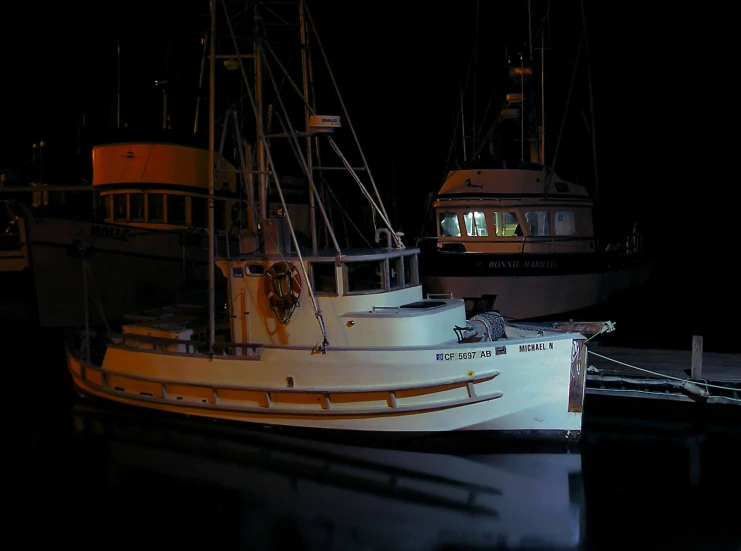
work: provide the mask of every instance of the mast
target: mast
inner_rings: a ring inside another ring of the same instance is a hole
[[[324,49],[308,6],[304,5],[304,9],[316,40],[330,79],[335,90],[347,124],[355,144],[360,144],[344,101],[340,93],[336,79]],[[367,161],[362,149],[358,146],[358,153],[362,162],[363,168],[368,177],[378,203],[373,202],[369,194],[366,197],[379,214],[391,233],[397,247],[401,249],[405,248],[399,236],[393,229],[377,186],[373,178]],[[349,165],[346,166],[351,173],[358,184],[360,183]],[[332,138],[328,136],[328,140],[337,153],[338,152]]]
[[[121,67],[120,44],[120,37],[117,37],[117,99],[116,122],[116,129],[120,128],[120,118],[121,96]]]
[[[585,34],[583,29],[581,36],[573,69],[571,81],[569,88],[568,93],[563,111],[563,115],[560,129],[557,140],[553,159],[550,167],[555,171],[557,158],[564,132],[565,124],[567,119],[568,111],[576,78],[577,71],[581,57],[582,46],[584,42]]]
[[[524,102],[525,98],[524,81],[524,54],[520,53],[520,95],[521,99],[520,110],[520,131],[521,153],[521,163],[524,163],[525,140],[524,136],[525,118],[525,106]]]
[[[310,117],[309,106],[309,97],[308,64],[307,51],[308,47],[304,9],[304,0],[299,0],[300,34],[302,47],[301,52],[302,74],[302,88],[304,99],[304,107],[305,129],[307,133],[306,142],[306,160],[309,178],[313,180],[313,174],[312,138],[309,134],[309,121]],[[314,255],[318,255],[318,242],[316,226],[316,202],[314,194],[309,189],[309,208],[311,232],[312,251]]]
[[[465,84],[461,83],[459,86],[460,106],[461,122],[461,140],[463,152],[463,159],[467,161],[466,146],[466,129],[465,124],[464,101],[464,88]]]
[[[545,95],[544,79],[545,73],[544,69],[545,65],[545,43],[544,39],[545,35],[545,25],[541,25],[541,30],[541,105],[541,113],[540,136],[540,160],[541,164],[545,165],[545,101],[544,99]],[[550,17],[549,11],[546,17]]]
[[[327,332],[322,313],[316,296],[312,288],[311,281],[301,251],[282,189],[271,151],[266,142],[267,138],[264,126],[265,121],[258,108],[262,107],[261,96],[261,82],[255,82],[255,93],[253,94],[239,50],[237,39],[228,11],[226,0],[222,0],[226,21],[239,68],[246,87],[246,91],[255,117],[257,143],[262,146],[262,166],[269,171],[271,181],[275,184],[275,188],[280,199],[289,233],[298,261],[297,263],[307,285],[307,290],[319,325],[322,333],[322,343],[316,346],[315,350],[325,354],[328,345]],[[255,56],[256,68],[264,60],[266,73],[274,87],[277,91],[276,83],[266,59],[261,60],[256,51]],[[289,119],[286,115],[285,122],[290,133],[295,139],[296,135]],[[262,53],[261,36],[256,36],[255,44]],[[266,180],[266,170],[261,170],[260,176],[263,182]],[[276,100],[281,109],[284,105],[279,95]],[[256,12],[255,18],[258,30],[260,26],[259,17]],[[262,68],[255,75],[261,80]],[[271,52],[270,46],[267,42],[265,51]],[[266,194],[265,189],[260,189],[261,194]],[[260,208],[266,210],[266,205],[262,204]],[[338,247],[338,259],[341,254]],[[300,147],[295,150],[301,151]],[[312,191],[317,192],[314,187]],[[311,17],[307,10],[308,17]]]
[[[193,133],[196,134],[198,130],[199,117],[200,113],[200,106],[202,91],[205,68],[205,63],[208,51],[208,42],[205,35],[202,39],[203,51],[201,61],[198,85],[196,103],[195,115]]]
[[[255,96],[255,101],[256,105],[255,116],[260,119],[258,124],[258,128],[264,128],[265,121],[264,114],[262,80],[262,50],[261,37],[262,29],[260,16],[258,12],[258,4],[256,3],[254,7],[255,32],[254,43]],[[260,207],[260,224],[264,224],[268,217],[267,200],[267,181],[265,144],[263,139],[258,139],[256,146],[258,177],[258,199]]]
[[[531,2],[532,1],[528,0],[528,35],[529,57],[530,63],[534,62],[533,61],[533,55],[532,34],[532,21]]]
[[[208,279],[208,298],[209,320],[208,324],[209,354],[213,356],[213,350],[215,339],[215,256],[214,205],[215,169],[215,98],[216,22],[216,9],[215,0],[210,0],[210,14],[211,18],[210,33],[209,96],[209,170],[208,193]]]
[[[171,43],[168,41],[165,54],[165,80],[157,81],[155,85],[161,86],[163,95],[163,105],[162,114],[163,118],[162,123],[162,128],[166,130],[169,128],[169,118],[168,95],[167,87],[169,86],[170,72],[170,51]]]
[[[472,109],[471,146],[472,151],[475,151],[477,146],[477,134],[478,130],[477,125],[477,118],[478,74],[478,56],[480,7],[480,0],[477,0],[476,5],[475,27],[474,36],[474,57],[473,62],[474,66],[473,83],[473,96],[472,100],[473,104]],[[464,159],[467,159],[467,157],[464,149]],[[464,148],[465,146],[465,134],[464,136]]]
[[[587,59],[587,69],[589,93],[589,99],[591,118],[591,135],[594,170],[594,200],[598,200],[599,185],[598,174],[595,120],[593,88],[591,65],[589,50],[588,36],[586,20],[586,15],[583,0],[581,0],[581,8],[585,47],[585,51]]]
[[[528,55],[529,65],[532,71],[534,58],[533,53],[532,22],[532,17],[531,0],[528,0]],[[528,146],[529,160],[532,161],[533,149],[533,141],[537,135],[537,117],[531,114],[529,124],[532,134],[528,141]],[[534,87],[531,82],[528,88],[529,99],[528,104],[534,111],[535,107]],[[525,98],[523,93],[523,117],[524,115]]]

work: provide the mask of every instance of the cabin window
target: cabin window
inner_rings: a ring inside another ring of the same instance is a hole
[[[214,227],[218,230],[226,230],[226,218],[225,213],[226,205],[224,200],[218,200],[214,199]]]
[[[525,217],[527,221],[528,227],[531,235],[536,236],[549,236],[550,232],[549,211],[532,211],[530,212],[526,212]]]
[[[409,255],[403,257],[404,277],[404,283],[405,287],[414,286],[418,284],[418,279],[416,265],[416,255]]]
[[[111,205],[112,197],[110,196],[100,197],[99,210],[99,217],[106,221],[112,221],[112,203]]]
[[[191,216],[190,223],[194,226],[200,228],[207,228],[207,199],[203,197],[190,197],[191,205]]]
[[[493,217],[496,236],[503,237],[522,236],[522,232],[518,222],[517,216],[515,212],[507,211],[493,211]]]
[[[485,213],[479,211],[469,212],[471,211],[464,213],[464,218],[466,230],[468,236],[479,236],[484,237],[488,236],[488,230],[487,232]]]
[[[460,227],[457,214],[452,212],[445,212],[439,214],[440,230],[440,237],[460,237],[461,235]]]
[[[184,225],[186,222],[185,214],[186,208],[186,199],[185,195],[167,195],[167,222],[170,224],[180,224]]]
[[[345,264],[347,277],[347,283],[346,288],[348,293],[352,293],[384,290],[384,283],[383,279],[384,265],[384,261],[365,261],[363,262],[349,262]]]
[[[557,211],[554,218],[555,222],[555,235],[575,235],[575,225],[574,212],[568,211]]]
[[[404,268],[402,258],[393,258],[389,260],[389,284],[391,289],[397,289],[402,287],[403,283],[402,272]]]
[[[127,194],[117,194],[113,196],[113,221],[124,221],[128,220],[127,209]]]
[[[233,227],[242,228],[247,227],[247,213],[246,211],[247,207],[246,202],[240,201],[230,202],[230,222]]]
[[[132,221],[145,221],[145,198],[144,194],[140,193],[130,194],[130,213]]]
[[[320,295],[324,295],[337,296],[337,290],[336,271],[334,262],[310,263],[310,271],[312,279],[312,284],[315,292]]]
[[[164,222],[164,194],[148,194],[148,222]]]

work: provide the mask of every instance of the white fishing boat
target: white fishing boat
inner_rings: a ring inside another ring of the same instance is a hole
[[[564,130],[577,71],[586,46],[586,26],[582,32],[565,104],[555,109],[562,124],[552,153],[546,158],[545,121],[545,81],[553,82],[557,77],[553,69],[549,75],[544,74],[551,4],[545,7],[541,24],[533,29],[529,3],[521,2],[521,10],[530,20],[521,30],[526,46],[519,51],[511,51],[506,62],[491,79],[501,100],[492,96],[488,102],[502,101],[499,108],[486,109],[485,118],[468,123],[458,141],[457,157],[439,189],[429,197],[426,224],[418,243],[422,249],[420,260],[427,292],[448,293],[467,301],[467,315],[494,309],[510,319],[568,318],[641,286],[650,276],[651,260],[638,225],[630,217],[604,222],[604,209],[599,208],[594,112],[590,123],[593,175],[592,187],[562,178],[557,169]],[[475,109],[475,87],[461,103],[461,109]],[[591,81],[589,85],[590,110],[593,104]],[[536,63],[534,51],[540,51],[540,63]],[[482,67],[497,61],[478,61]],[[470,112],[458,116],[468,122]],[[481,77],[479,67],[469,72]],[[574,13],[575,18],[582,19],[582,13]],[[586,155],[582,164],[591,164]]]
[[[612,330],[611,323],[511,325],[496,313],[484,313],[467,320],[463,300],[423,295],[417,264],[418,249],[404,246],[401,235],[393,230],[336,85],[336,107],[343,115],[320,115],[310,91],[323,89],[312,79],[322,74],[309,64],[308,44],[317,45],[333,86],[335,81],[306,2],[299,0],[291,15],[298,20],[302,58],[300,77],[292,77],[270,40],[278,32],[265,20],[276,13],[255,3],[248,10],[257,26],[249,31],[240,26],[228,2],[211,2],[210,65],[210,166],[215,167],[216,59],[226,59],[224,77],[238,75],[254,113],[256,168],[244,161],[251,217],[241,236],[243,249],[252,253],[216,254],[213,238],[209,242],[209,312],[184,304],[132,314],[120,333],[92,332],[90,327],[68,340],[67,363],[75,385],[80,392],[131,405],[193,415],[277,426],[408,435],[460,430],[489,431],[503,435],[579,439],[586,372],[586,335]],[[333,192],[328,181],[341,174],[358,188],[382,226],[375,230],[375,246],[342,249],[321,197]],[[282,190],[281,144],[288,146],[310,187],[311,245],[300,245]],[[339,145],[346,125],[362,166],[355,169]],[[280,195],[283,209],[269,217],[266,196],[268,184]],[[242,53],[239,40],[250,31],[254,52]],[[225,308],[216,308],[216,289],[223,284],[227,298]],[[210,171],[209,204],[213,204],[215,171]],[[317,154],[327,143],[335,156],[323,155],[319,164]],[[299,112],[289,110],[288,97],[298,99]],[[225,16],[217,33],[217,9]],[[213,209],[209,209],[209,230],[214,226]],[[331,248],[319,247],[322,234]],[[317,213],[325,232],[317,231]],[[289,13],[278,20],[292,22]],[[301,124],[291,121],[296,112]]]

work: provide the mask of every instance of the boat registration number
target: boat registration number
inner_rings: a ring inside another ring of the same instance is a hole
[[[469,360],[485,358],[491,358],[492,354],[492,350],[484,350],[480,351],[465,352],[453,353],[436,353],[436,360],[438,361],[465,360]]]

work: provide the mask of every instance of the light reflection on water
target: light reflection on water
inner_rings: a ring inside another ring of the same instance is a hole
[[[161,520],[155,540],[176,545],[181,535],[176,518],[190,518],[186,544],[204,533],[206,538],[236,539],[240,548],[263,549],[357,549],[404,550],[482,548],[577,549],[584,540],[584,501],[581,454],[541,454],[503,453],[462,456],[352,446],[331,442],[320,442],[228,425],[116,412],[111,408],[74,408],[72,414],[70,436],[80,464],[98,464],[88,474],[84,467],[77,472],[81,486],[94,493],[105,493],[103,511],[115,508],[117,521],[138,533],[152,515]],[[191,518],[194,512],[205,507],[222,509],[224,518],[214,520],[213,513]],[[143,501],[157,503],[155,512]]]
[[[640,422],[629,428],[588,420],[582,445],[575,453],[547,453],[518,449],[494,451],[485,443],[453,448],[454,455],[351,446],[334,442],[316,442],[235,425],[139,411],[73,399],[60,354],[49,347],[36,353],[39,369],[13,370],[12,388],[32,383],[37,390],[34,405],[15,403],[15,421],[24,430],[18,449],[28,453],[33,472],[27,487],[32,502],[31,521],[37,526],[28,536],[35,543],[98,549],[113,542],[116,546],[242,549],[401,550],[452,549],[705,549],[741,550],[741,477],[737,474],[741,461],[741,425],[720,429],[687,425],[669,431]]]

